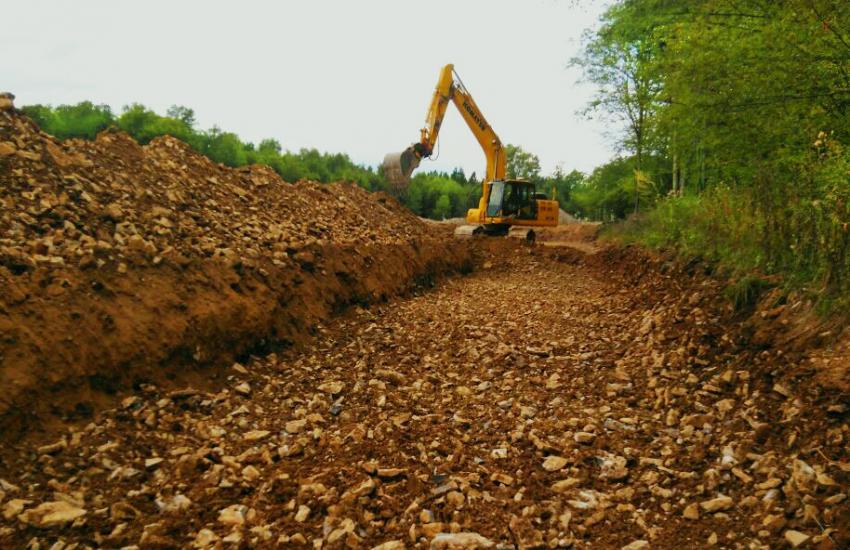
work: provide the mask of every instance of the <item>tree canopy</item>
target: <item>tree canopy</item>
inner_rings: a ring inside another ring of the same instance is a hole
[[[596,197],[596,217],[624,216],[622,191],[613,192],[615,179],[624,182],[632,168],[632,191],[644,209],[657,206],[643,221],[666,224],[665,237],[657,240],[719,256],[733,248],[733,239],[753,247],[741,256],[752,266],[770,272],[798,273],[807,280],[823,280],[831,289],[846,286],[850,270],[847,225],[850,220],[850,165],[848,116],[850,101],[850,3],[836,0],[695,0],[687,2],[668,0],[619,0],[608,9],[597,32],[587,35],[584,52],[577,61],[599,92],[590,109],[601,109],[621,120],[625,129],[619,140],[625,156],[613,162],[610,173],[593,173],[581,195]],[[673,225],[687,223],[690,227],[679,229]]]

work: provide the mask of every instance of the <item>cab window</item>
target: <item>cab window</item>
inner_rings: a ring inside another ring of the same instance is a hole
[[[490,184],[491,187],[490,192],[489,201],[487,207],[487,216],[494,217],[499,215],[502,209],[502,202],[504,194],[505,183],[500,181],[495,181]]]

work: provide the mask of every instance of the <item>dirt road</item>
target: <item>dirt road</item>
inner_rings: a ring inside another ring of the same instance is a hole
[[[708,278],[672,276],[631,256],[583,258],[579,251],[511,248],[507,264],[489,262],[472,275],[450,279],[436,289],[367,310],[357,309],[321,327],[313,346],[233,365],[215,392],[192,389],[168,392],[145,385],[84,429],[74,428],[55,443],[37,448],[29,443],[14,451],[0,470],[0,546],[54,548],[56,541],[99,547],[205,547],[422,548],[463,547],[688,548],[847,547],[849,462],[846,417],[817,390],[764,374],[787,368],[791,360],[776,351],[756,351],[741,345],[715,284]]]

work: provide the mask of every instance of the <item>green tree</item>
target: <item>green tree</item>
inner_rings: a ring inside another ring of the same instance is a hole
[[[535,154],[525,151],[522,147],[510,144],[506,144],[504,149],[506,157],[506,163],[507,177],[515,179],[518,178],[533,180],[539,178],[541,169],[539,159]]]
[[[167,117],[181,121],[187,126],[191,128],[195,126],[196,122],[194,110],[185,106],[173,105],[166,112]]]
[[[42,105],[35,105],[24,107],[23,111],[37,122],[42,129],[60,139],[66,139],[76,137],[87,139],[94,139],[98,133],[113,124],[114,117],[109,106],[105,105],[96,105],[89,101],[84,101],[74,105],[61,105],[55,108]]]
[[[247,162],[247,153],[244,146],[236,134],[228,132],[224,132],[216,126],[204,133],[204,139],[202,152],[214,161],[233,167],[244,166]]]
[[[651,242],[676,246],[711,257],[725,258],[767,273],[787,273],[802,281],[822,281],[829,289],[850,291],[850,186],[846,168],[850,163],[850,127],[847,123],[850,101],[850,3],[833,0],[735,0],[695,0],[683,3],[666,0],[618,0],[605,14],[599,31],[590,35],[579,63],[600,91],[594,106],[621,117],[627,129],[620,142],[633,164],[632,197],[647,207],[658,206],[632,227],[643,227]],[[616,178],[594,172],[573,196],[585,209],[597,209],[597,215],[619,215]]]
[[[432,216],[437,219],[444,219],[451,216],[452,209],[451,200],[449,196],[445,194],[439,196],[438,200],[436,202]]]
[[[597,86],[597,95],[588,108],[588,112],[602,112],[625,124],[626,132],[622,142],[623,147],[634,155],[635,172],[633,193],[635,213],[639,210],[639,174],[643,169],[643,161],[658,106],[661,88],[661,79],[655,68],[654,60],[661,47],[655,32],[655,21],[636,16],[637,2],[627,1],[613,5],[605,15],[604,24],[599,31],[587,35],[583,54],[572,60],[573,64],[582,67],[587,78]]]

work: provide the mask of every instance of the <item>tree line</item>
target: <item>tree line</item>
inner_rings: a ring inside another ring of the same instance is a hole
[[[782,274],[812,288],[825,288],[834,294],[850,290],[850,90],[850,2],[835,0],[618,0],[606,11],[598,29],[587,34],[582,54],[572,62],[582,67],[586,78],[597,85],[598,95],[587,109],[594,114],[611,116],[625,130],[617,137],[624,156],[601,168],[609,176],[590,181],[586,191],[596,195],[595,210],[586,214],[603,220],[639,213],[624,228],[626,234],[652,244],[671,246],[743,269]]]
[[[46,132],[60,139],[77,138],[93,140],[99,132],[109,128],[117,128],[127,133],[142,145],[159,136],[169,135],[187,143],[192,149],[216,162],[232,167],[254,164],[270,165],[284,180],[294,182],[305,178],[321,182],[350,181],[370,190],[378,190],[384,186],[383,178],[373,169],[355,164],[346,154],[322,153],[315,149],[302,148],[297,152],[285,151],[277,139],[264,139],[257,144],[243,141],[235,133],[224,131],[216,126],[206,130],[197,129],[194,110],[181,106],[172,106],[163,116],[140,104],[125,106],[120,114],[115,114],[108,105],[97,105],[86,100],[77,104],[56,106],[34,105],[22,107],[22,111],[31,118]]]
[[[140,104],[126,105],[118,115],[108,106],[85,101],[72,105],[26,105],[22,110],[46,132],[60,139],[79,138],[93,140],[103,129],[116,128],[127,133],[141,144],[146,144],[158,136],[169,135],[186,142],[192,149],[216,162],[232,167],[263,163],[271,167],[286,181],[294,182],[305,179],[323,182],[346,181],[353,182],[371,191],[384,191],[394,195],[405,205],[420,216],[436,219],[464,217],[468,209],[477,206],[481,191],[481,180],[474,173],[468,176],[459,168],[450,173],[437,171],[420,171],[413,178],[407,189],[400,191],[389,185],[378,169],[356,164],[345,154],[322,153],[314,149],[301,149],[297,152],[286,151],[277,139],[264,139],[257,144],[243,141],[234,133],[224,131],[215,126],[207,130],[198,129],[193,109],[182,106],[171,106],[163,116]],[[554,189],[563,206],[569,204],[572,189],[585,177],[576,171],[565,175],[559,170],[551,177],[541,177],[538,157],[517,146],[507,145],[508,176],[531,179],[547,192]]]

